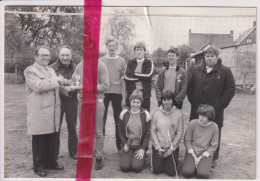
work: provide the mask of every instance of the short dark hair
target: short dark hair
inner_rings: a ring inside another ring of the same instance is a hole
[[[129,98],[129,102],[130,102],[135,99],[139,99],[141,102],[142,104],[143,100],[143,92],[137,89],[135,89],[131,94]]]
[[[219,56],[219,52],[217,48],[215,46],[211,46],[205,50],[204,51],[204,56],[207,54],[213,54],[217,56],[218,57]]]
[[[134,53],[137,47],[138,48],[143,48],[146,53],[146,47],[144,43],[142,42],[137,42],[134,47]]]
[[[175,99],[174,96],[174,92],[171,90],[167,90],[163,92],[161,96],[161,101],[169,99],[173,100],[172,101],[172,106],[173,106],[175,102],[174,99]]]
[[[201,104],[198,108],[197,112],[198,112],[199,115],[202,115],[207,117],[209,121],[213,121],[215,118],[215,111],[214,107],[206,104]]]
[[[105,44],[107,45],[111,42],[115,42],[116,44],[117,45],[118,45],[118,41],[115,37],[111,36],[107,38]]]
[[[169,53],[173,53],[177,55],[178,56],[179,56],[179,52],[178,48],[170,48],[167,52],[167,56]]]
[[[50,50],[48,47],[44,45],[41,45],[37,47],[34,52],[34,55],[38,55],[39,50],[42,49],[47,49],[49,52]]]

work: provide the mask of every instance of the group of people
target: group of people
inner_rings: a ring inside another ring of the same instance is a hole
[[[107,55],[98,59],[97,84],[97,99],[95,127],[95,152],[96,160],[95,169],[100,170],[103,166],[103,152],[106,120],[110,101],[112,104],[115,129],[116,144],[120,157],[120,169],[125,172],[132,170],[139,173],[144,167],[145,157],[150,140],[152,144],[151,163],[152,172],[156,174],[163,172],[170,176],[178,175],[179,146],[184,135],[184,143],[186,151],[181,174],[186,178],[192,177],[196,171],[198,177],[208,178],[212,162],[218,159],[221,134],[221,128],[223,124],[224,110],[228,105],[235,93],[235,82],[230,68],[222,65],[218,50],[214,47],[208,48],[204,53],[204,64],[195,67],[189,77],[184,69],[177,64],[179,53],[178,48],[171,48],[167,53],[168,66],[160,71],[155,87],[155,92],[158,103],[158,109],[150,114],[150,102],[152,87],[152,77],[155,69],[152,61],[146,57],[146,45],[141,42],[136,43],[134,47],[135,58],[126,63],[125,59],[117,55],[118,45],[118,40],[110,36],[106,41]],[[59,165],[57,161],[59,153],[60,139],[60,127],[65,113],[68,131],[68,145],[70,157],[77,160],[77,145],[78,141],[76,128],[78,113],[78,108],[84,100],[81,100],[83,72],[83,61],[76,65],[72,62],[72,51],[70,47],[64,46],[59,49],[59,59],[54,63],[48,66],[50,59],[50,51],[45,47],[38,47],[35,52],[35,63],[25,69],[24,73],[26,81],[27,95],[27,117],[28,133],[32,135],[33,164],[35,173],[42,177],[47,175],[46,169],[64,170],[63,166]],[[181,109],[186,95],[191,104],[190,124],[185,132],[184,123]],[[88,48],[96,48],[94,43],[90,43]]]

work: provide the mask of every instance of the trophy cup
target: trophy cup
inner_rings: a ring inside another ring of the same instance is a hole
[[[76,75],[75,77],[76,81],[75,84],[76,82],[76,86],[79,86],[80,85],[80,81],[79,81],[81,77],[79,76],[81,75]]]

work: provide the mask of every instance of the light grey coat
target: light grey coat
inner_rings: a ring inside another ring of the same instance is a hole
[[[58,131],[60,127],[60,104],[59,89],[60,85],[56,79],[56,73],[52,68],[47,66],[46,69],[35,62],[34,64],[30,66],[25,69],[24,74],[26,82],[27,98],[27,130],[28,134],[33,135],[50,134]]]

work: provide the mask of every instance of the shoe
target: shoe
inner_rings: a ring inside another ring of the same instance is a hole
[[[40,170],[36,171],[36,169],[34,172],[41,177],[43,177],[47,176],[47,174],[45,170]]]
[[[102,169],[103,165],[103,160],[101,156],[100,158],[96,158],[96,160],[95,169],[98,170]]]
[[[75,160],[77,160],[77,154],[71,154],[70,157]]]
[[[62,165],[58,165],[56,166],[52,167],[54,166],[48,167],[49,166],[45,167],[46,169],[57,170],[64,170],[64,167]]]

